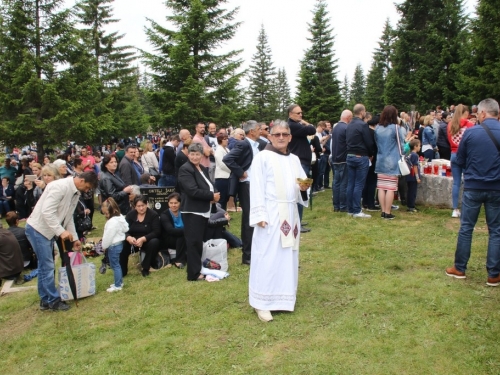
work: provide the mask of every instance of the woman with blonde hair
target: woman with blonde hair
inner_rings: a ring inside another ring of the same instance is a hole
[[[438,151],[437,145],[437,141],[435,133],[433,127],[433,119],[431,115],[425,116],[423,125],[425,126],[423,130],[422,136],[422,148],[421,150],[424,156],[424,158],[430,161],[435,158],[435,152]]]
[[[156,179],[154,180],[158,180],[159,176],[159,163],[153,150],[153,143],[148,140],[145,144],[144,151],[141,158],[141,162],[144,169],[144,173],[148,173]]]
[[[451,152],[451,165],[453,181],[452,194],[452,204],[453,206],[452,217],[456,218],[460,218],[460,211],[458,208],[458,202],[460,186],[462,178],[462,168],[456,164],[456,155],[461,140],[466,129],[475,125],[468,120],[469,110],[467,106],[459,103],[455,108],[454,116],[448,125],[447,130],[448,139],[450,144]]]

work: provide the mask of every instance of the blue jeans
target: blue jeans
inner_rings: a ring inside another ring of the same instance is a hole
[[[303,212],[303,208],[304,206],[300,204],[297,204],[300,221],[302,221]],[[310,165],[301,164],[302,167],[307,177],[309,177]]]
[[[453,180],[452,193],[452,201],[453,209],[457,209],[458,208],[458,204],[460,188],[462,177],[462,168],[456,164],[455,159],[456,161],[456,153],[452,153],[451,156],[451,167]]]
[[[465,190],[462,199],[462,207],[459,231],[455,256],[455,267],[458,271],[465,272],[471,251],[472,234],[482,205],[484,204],[487,224],[489,235],[487,251],[486,266],[489,277],[497,277],[500,273],[500,191]]]
[[[11,211],[11,207],[10,206],[9,201],[5,200],[1,200],[0,203],[0,214],[4,215],[8,212]]]
[[[50,240],[45,237],[28,224],[26,224],[25,231],[28,239],[33,248],[38,260],[38,292],[42,301],[46,303],[52,304],[60,300],[59,292],[55,285],[55,281],[54,272],[55,268],[53,256],[55,238],[50,239]]]
[[[341,164],[333,164],[334,175],[333,182],[333,205],[335,210],[347,211],[347,200],[346,196],[347,190],[347,180],[348,182],[347,173],[347,166],[346,162]]]
[[[118,287],[122,286],[123,282],[122,270],[120,263],[120,255],[123,249],[123,242],[110,246],[107,250],[107,254],[110,264],[111,269],[113,270],[114,276],[114,286]]]
[[[347,188],[347,205],[348,213],[356,214],[361,212],[361,198],[369,167],[369,160],[368,156],[363,156],[359,157],[348,155],[347,158],[347,173],[348,177]]]
[[[175,187],[176,185],[176,179],[175,175],[166,175],[162,174],[158,181],[158,186],[161,187]]]
[[[324,155],[321,155],[319,160],[318,163],[318,173],[317,182],[318,180],[317,186],[318,188],[327,187],[328,187],[328,183],[325,175],[327,164],[328,166],[328,155],[326,154],[322,154]]]

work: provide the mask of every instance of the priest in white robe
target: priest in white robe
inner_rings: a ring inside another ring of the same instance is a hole
[[[300,221],[297,207],[297,203],[307,206],[307,195],[308,185],[298,183],[297,178],[307,178],[301,166],[299,158],[288,151],[287,147],[291,139],[290,129],[285,121],[276,120],[270,134],[271,144],[267,145],[265,149],[255,156],[252,165],[252,173],[250,177],[250,225],[254,227],[251,252],[251,262],[249,284],[249,303],[256,311],[260,320],[267,322],[273,320],[271,311],[294,311],[298,282],[298,257],[300,237]]]

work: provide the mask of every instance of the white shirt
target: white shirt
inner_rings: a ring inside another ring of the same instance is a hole
[[[253,154],[254,159],[255,157],[259,152],[258,146],[259,146],[258,142],[254,141],[249,138],[245,138],[250,144],[252,148]],[[250,181],[251,165],[247,171],[245,171],[247,174],[247,178],[243,180],[240,181],[243,182],[248,182]]]

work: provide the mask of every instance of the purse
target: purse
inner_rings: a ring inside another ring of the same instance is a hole
[[[410,174],[410,169],[407,162],[405,155],[402,154],[401,151],[399,136],[398,131],[398,126],[400,126],[396,124],[396,135],[398,146],[398,151],[400,155],[400,159],[398,161],[398,165],[400,172],[401,176],[405,176]]]
[[[86,214],[83,216],[78,215],[75,221],[75,227],[77,231],[78,232],[83,233],[92,229],[92,221],[90,217]],[[79,203],[83,206],[85,211],[85,205],[83,205],[83,203],[79,201]]]
[[[74,279],[77,297],[78,299],[94,295],[96,291],[95,276],[95,271],[96,269],[94,264],[87,261],[86,257],[82,256],[81,257],[71,256],[71,269]],[[68,276],[68,267],[59,267],[59,292],[60,296],[63,301],[73,300],[74,298],[70,283]],[[77,260],[84,261],[80,264],[75,264]]]

